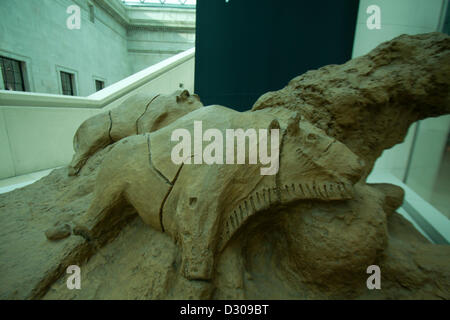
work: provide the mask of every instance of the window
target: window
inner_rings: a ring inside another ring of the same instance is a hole
[[[0,67],[1,67],[5,90],[22,91],[26,91],[25,88],[24,78],[22,64],[24,64],[20,61],[0,56]]]
[[[100,80],[95,80],[96,91],[98,91],[102,90],[105,86],[105,82]]]
[[[61,86],[63,95],[70,95],[74,96],[74,75],[70,73],[62,71],[60,71],[61,79]]]
[[[89,19],[93,24],[95,21],[95,9],[93,4],[88,4],[89,10]]]

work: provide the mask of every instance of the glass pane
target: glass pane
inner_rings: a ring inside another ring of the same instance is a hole
[[[419,122],[416,131],[416,136],[413,143],[410,163],[405,182],[411,188],[424,199],[446,216],[450,218],[450,119],[450,115],[423,120]]]
[[[99,91],[103,89],[104,87],[104,82],[99,80],[97,80],[95,81],[96,87],[96,91]]]
[[[61,77],[62,93],[65,95],[74,95],[73,88],[73,74],[68,73],[66,72],[62,72],[61,70]]]
[[[0,57],[4,86],[6,90],[25,91],[24,81],[23,76],[21,62],[16,60],[4,57]]]

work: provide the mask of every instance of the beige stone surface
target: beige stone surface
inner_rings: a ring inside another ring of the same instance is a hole
[[[353,59],[342,65],[329,65],[316,70],[309,71],[291,80],[287,86],[281,90],[264,94],[254,103],[253,110],[265,110],[271,113],[276,109],[284,108],[297,111],[312,123],[345,144],[354,152],[366,161],[366,173],[370,172],[376,159],[381,155],[382,151],[402,142],[410,125],[414,122],[426,118],[450,113],[449,79],[450,69],[450,43],[447,35],[440,33],[428,33],[414,36],[403,35],[381,44],[366,55]]]
[[[59,169],[32,185],[0,196],[0,299],[368,299],[450,299],[450,246],[430,244],[412,225],[395,212],[402,203],[404,194],[400,188],[386,184],[366,184],[365,178],[381,151],[401,141],[412,121],[450,112],[450,37],[436,33],[416,36],[402,36],[381,45],[367,55],[340,66],[328,66],[296,78],[284,89],[263,95],[251,111],[241,113],[222,106],[201,106],[196,96],[181,92],[161,99],[156,113],[143,112],[143,99],[136,97],[132,105],[140,112],[125,109],[113,116],[122,122],[113,140],[104,138],[108,121],[100,117],[87,120],[80,128],[75,140],[84,141],[79,153],[84,160],[76,175],[68,175],[70,168]],[[260,175],[261,164],[238,164],[175,164],[170,160],[172,130],[184,128],[194,136],[193,121],[201,121],[205,130],[215,128],[223,133],[227,129],[279,129],[280,165],[276,175]],[[81,290],[67,290],[65,269],[73,263],[81,267]],[[366,268],[373,264],[381,266],[382,290],[368,290]],[[185,114],[182,104],[188,104]]]

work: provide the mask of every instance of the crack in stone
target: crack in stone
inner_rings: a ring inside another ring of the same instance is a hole
[[[182,163],[177,172],[172,182],[172,184],[165,196],[160,207],[159,216],[161,228],[162,232],[165,232],[165,230],[163,222],[163,213],[164,207],[168,197],[170,194],[176,181],[178,178],[180,172],[183,167],[184,163]]]
[[[157,95],[151,99],[149,103],[147,104],[145,109],[143,113],[137,118],[136,123],[136,134],[139,134],[139,122],[140,120],[145,114],[147,112],[150,105],[154,100],[160,96],[159,94]]]
[[[150,135],[151,134],[147,133],[147,140],[149,159],[149,163],[151,168],[163,181],[171,186],[174,184],[168,180],[166,176],[165,176],[153,165],[151,153],[151,140]]]
[[[147,133],[147,142],[149,158],[149,163],[151,170],[155,172],[165,183],[169,185],[169,188],[164,197],[159,209],[159,216],[160,224],[162,232],[166,232],[163,223],[163,209],[168,197],[170,194],[182,168],[183,168],[184,163],[182,163],[180,167],[179,167],[175,176],[173,180],[171,181],[158,170],[154,165],[152,161],[151,152],[151,138],[149,133]]]
[[[108,134],[110,141],[110,143],[113,143],[114,141],[111,136],[111,134],[113,123],[112,118],[111,111],[108,112],[110,123],[110,125],[108,130]]]

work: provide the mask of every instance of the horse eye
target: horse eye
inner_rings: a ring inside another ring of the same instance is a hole
[[[316,140],[317,136],[314,134],[311,133],[307,135],[307,140],[312,141]]]

